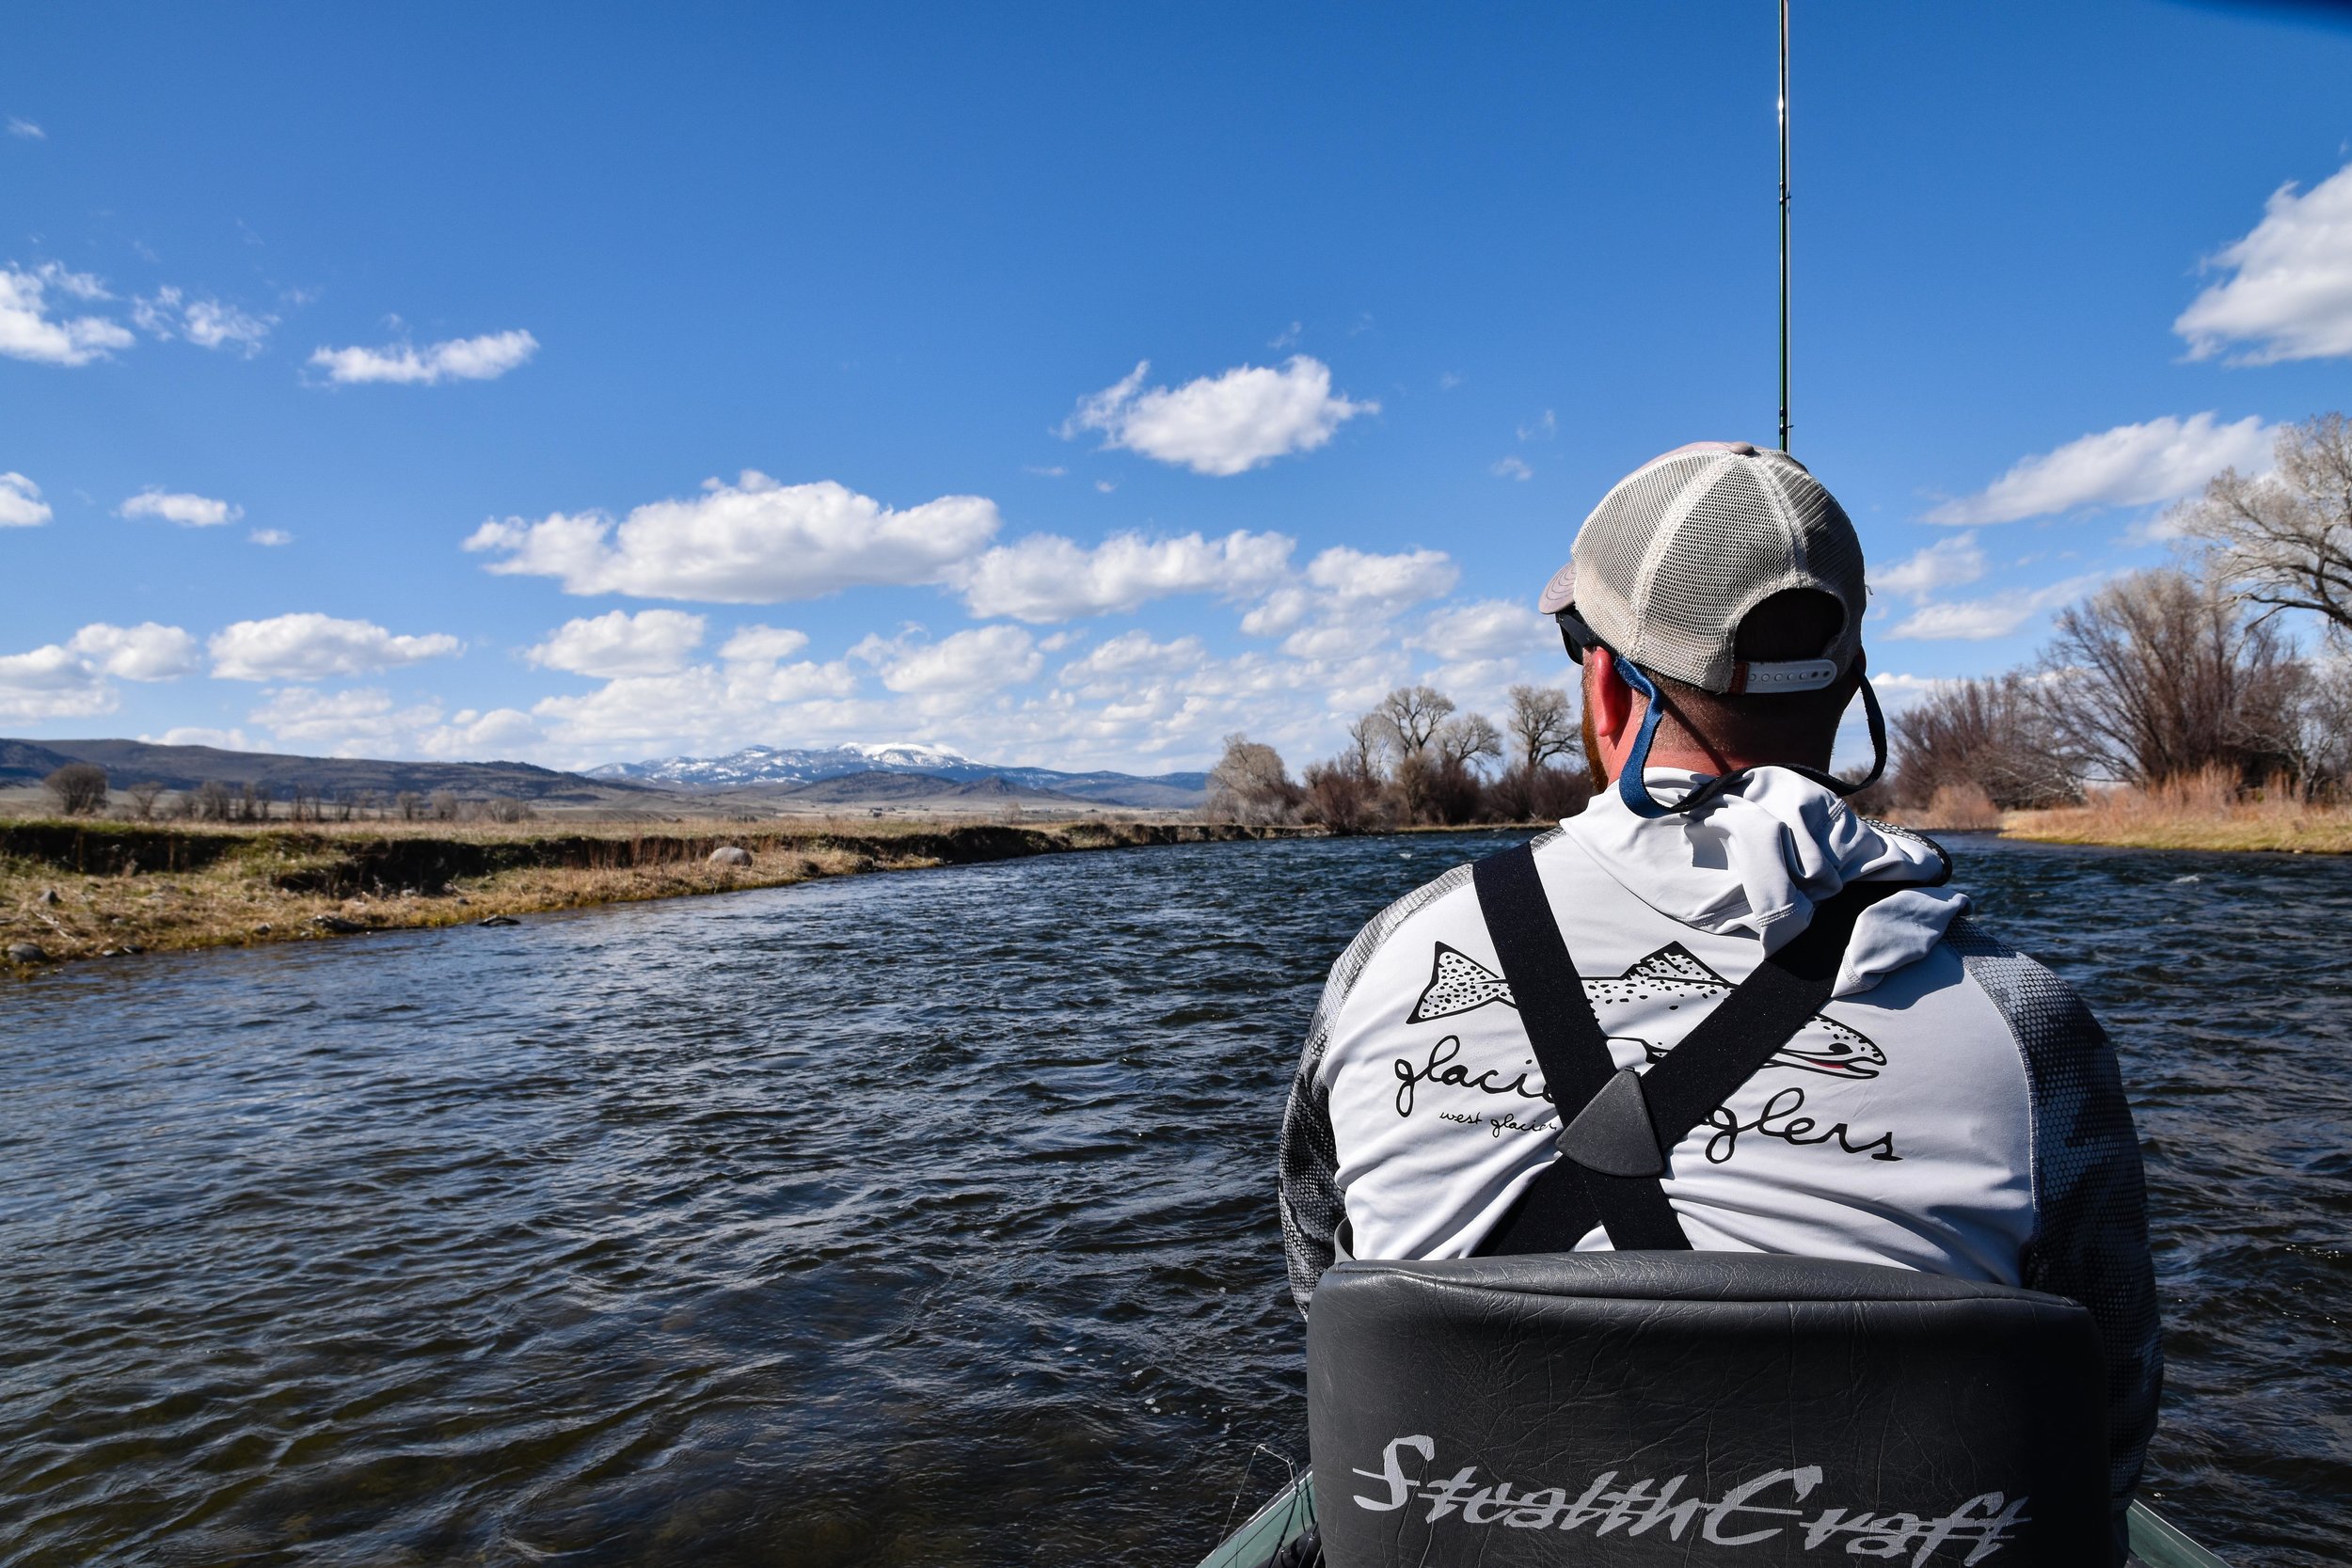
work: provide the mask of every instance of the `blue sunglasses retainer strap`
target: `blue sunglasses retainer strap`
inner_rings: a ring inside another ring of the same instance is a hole
[[[1644,671],[1613,651],[1613,665],[1629,686],[1645,699],[1645,709],[1632,747],[1617,779],[1617,794],[1627,808],[1646,820],[1690,812],[1712,800],[1753,772],[1753,768],[1739,769],[1711,779],[1671,806],[1661,804],[1649,791],[1644,777],[1663,705],[1657,689]],[[1865,779],[1851,784],[1823,771],[1800,765],[1783,765],[1842,797],[1864,790],[1883,777],[1887,760],[1886,732],[1881,705],[1866,674],[1858,682],[1875,760]]]

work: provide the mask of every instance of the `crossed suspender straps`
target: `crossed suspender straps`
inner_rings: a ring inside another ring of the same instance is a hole
[[[1472,876],[1481,910],[1560,1121],[1559,1158],[1544,1168],[1477,1251],[1494,1255],[1568,1252],[1598,1223],[1616,1250],[1689,1250],[1690,1243],[1660,1184],[1669,1151],[1807,1024],[1828,1000],[1856,921],[1868,906],[1915,883],[1857,882],[1818,906],[1805,930],[1764,961],[1661,1059],[1644,1071],[1617,1069],[1545,895],[1530,845],[1476,862]]]

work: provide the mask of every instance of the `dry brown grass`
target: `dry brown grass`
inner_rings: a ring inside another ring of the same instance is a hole
[[[1921,832],[1983,832],[2002,829],[2005,816],[1980,785],[1968,783],[1940,786],[1925,807],[1893,813],[1894,820]]]
[[[864,823],[838,833],[807,829],[660,837],[625,830],[600,834],[488,825],[438,834],[272,829],[176,832],[139,825],[22,824],[0,827],[0,973],[28,975],[47,962],[122,954],[325,938],[358,931],[428,927],[584,906],[779,886],[826,877],[1123,846],[1277,836],[1282,830],[1088,821],[1041,827]],[[746,866],[712,865],[706,857],[719,844],[739,846],[754,857]],[[8,958],[8,947],[37,945],[40,958]],[[455,876],[433,868],[464,866]]]
[[[2352,809],[2311,803],[2281,783],[2258,791],[2241,791],[2225,772],[2211,770],[2147,788],[2119,787],[2093,790],[2084,806],[2008,814],[2003,836],[2044,842],[2156,848],[2352,853]]]

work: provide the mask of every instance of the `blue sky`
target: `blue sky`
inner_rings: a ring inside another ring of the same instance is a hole
[[[39,8],[17,18],[0,87],[0,734],[198,739],[297,752],[596,762],[762,744],[930,739],[994,761],[1153,770],[1202,765],[1238,729],[1310,761],[1382,689],[1422,677],[1490,712],[1512,680],[1566,678],[1534,598],[1598,495],[1645,457],[1692,438],[1772,439],[1775,158],[1771,0],[1631,7],[959,7]],[[2352,29],[2295,11],[2129,3],[1934,8],[1795,0],[1796,429],[1791,444],[1856,516],[1874,564],[1870,655],[1889,698],[2030,657],[2054,608],[2115,572],[2166,559],[2162,509],[2222,466],[2263,467],[2271,427],[2352,400]]]

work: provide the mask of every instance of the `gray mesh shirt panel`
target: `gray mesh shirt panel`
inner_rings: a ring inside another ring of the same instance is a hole
[[[2120,1514],[2137,1487],[2156,1421],[2163,1366],[2140,1151],[2114,1051],[2097,1022],[2070,985],[1963,917],[1954,922],[1945,939],[2008,1021],[2026,1065],[2032,1115],[2032,1180],[2036,1224],[2023,1259],[2023,1285],[2076,1300],[2091,1312],[2102,1337],[2109,1393],[2111,1500]]]

